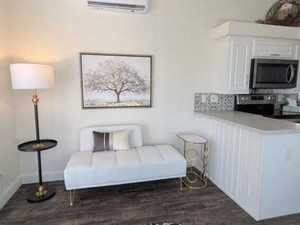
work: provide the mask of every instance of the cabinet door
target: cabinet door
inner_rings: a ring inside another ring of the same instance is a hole
[[[257,57],[277,58],[281,58],[296,59],[297,57],[297,45],[296,41],[291,40],[271,39],[267,39],[259,38],[254,40],[254,56]]]
[[[231,93],[236,94],[248,94],[249,92],[250,71],[252,54],[252,40],[249,38],[237,37],[233,37],[230,41],[229,49],[230,55],[229,53],[228,72],[228,87]]]

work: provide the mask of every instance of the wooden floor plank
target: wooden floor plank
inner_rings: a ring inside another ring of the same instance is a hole
[[[203,190],[185,190],[180,193],[178,180],[169,180],[165,181],[160,181],[100,188],[82,190],[77,193],[79,199],[73,208],[68,205],[68,195],[65,190],[63,182],[53,182],[46,184],[56,189],[57,195],[52,199],[43,203],[31,204],[27,203],[25,199],[32,189],[34,185],[23,185],[0,212],[0,224],[3,225],[147,225],[151,223],[171,222],[186,225],[292,225],[300,225],[300,215],[295,215],[259,222],[255,222],[251,217],[215,186],[210,184],[208,188]]]

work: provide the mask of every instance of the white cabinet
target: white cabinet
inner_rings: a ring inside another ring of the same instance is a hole
[[[273,39],[266,39],[260,38],[258,39],[254,39],[253,44],[254,42],[254,46],[253,53],[254,57],[273,58],[277,58],[286,59],[284,58],[291,59],[298,59],[298,53],[299,43],[300,42],[291,40]]]
[[[235,36],[229,36],[216,40],[214,59],[216,64],[214,67],[214,73],[215,77],[214,84],[214,92],[226,94],[249,94],[250,91],[249,86],[250,80],[251,60],[254,58],[267,58],[290,59],[300,59],[299,50],[300,43],[298,40],[276,39],[271,39],[251,37]],[[294,92],[300,91],[300,72],[299,74],[298,84],[296,89],[291,89],[287,91]]]
[[[231,38],[229,47],[230,53],[228,60],[228,72],[227,70],[229,80],[228,87],[229,91],[235,93],[249,93],[250,70],[251,65],[252,51],[252,43],[250,39],[246,38]]]
[[[215,73],[216,77],[215,84],[215,92],[227,94],[249,94],[249,88],[250,72],[252,53],[253,43],[250,38],[240,37],[228,37],[218,41],[219,42],[216,46],[216,52],[215,57],[216,61],[220,64],[215,66]]]

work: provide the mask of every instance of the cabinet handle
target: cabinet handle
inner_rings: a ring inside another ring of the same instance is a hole
[[[295,75],[295,70],[293,66],[294,65],[289,65],[288,69],[287,70],[287,79],[289,85],[294,79]],[[289,76],[288,72],[289,73],[290,71],[290,78]]]

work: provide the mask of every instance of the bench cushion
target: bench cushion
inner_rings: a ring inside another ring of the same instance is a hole
[[[98,132],[107,133],[119,131],[128,131],[129,133],[129,143],[130,147],[134,148],[143,146],[143,142],[142,135],[141,127],[138,125],[118,125],[110,126],[112,125],[108,126],[102,126],[83,128],[80,132],[80,151],[87,151],[92,152],[94,149],[94,139],[93,132]]]
[[[140,147],[127,151],[111,151],[91,153],[92,152],[80,152],[73,154],[66,168],[64,173],[66,189],[69,190],[112,185],[130,183],[164,179],[172,178],[185,177],[187,164],[183,156],[175,149],[171,146],[167,145],[159,145],[157,146],[148,146]]]

